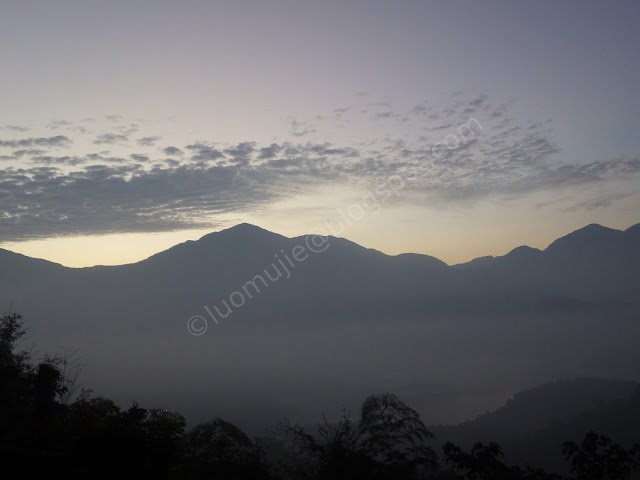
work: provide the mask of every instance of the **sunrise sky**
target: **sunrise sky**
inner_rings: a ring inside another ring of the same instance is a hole
[[[0,248],[73,266],[131,263],[186,240],[245,221],[291,237],[312,232],[333,234],[388,253],[414,252],[431,254],[451,264],[490,254],[503,254],[521,244],[544,248],[557,237],[593,222],[622,230],[640,221],[640,2],[564,2],[561,12],[556,2],[290,1],[76,1],[42,2],[5,0],[0,12],[0,51],[4,66],[0,84]]]

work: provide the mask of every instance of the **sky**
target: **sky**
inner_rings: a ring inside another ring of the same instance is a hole
[[[135,262],[181,242],[246,221],[287,236],[317,233],[336,235],[390,254],[409,252],[431,254],[452,265],[485,255],[501,255],[522,244],[543,248],[556,238],[593,222],[621,230],[640,222],[640,6],[639,2],[375,1],[308,2],[294,1],[69,1],[49,2],[4,0],[0,20],[0,53],[4,67],[0,85],[0,247],[74,267]]]

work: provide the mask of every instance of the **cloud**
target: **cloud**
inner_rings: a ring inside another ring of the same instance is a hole
[[[508,105],[492,105],[484,95],[467,98],[456,96],[454,103],[417,111],[413,118],[420,127],[415,135],[406,135],[400,124],[385,135],[377,135],[344,144],[303,141],[292,131],[290,138],[263,144],[251,140],[233,144],[212,143],[205,140],[161,149],[168,158],[150,160],[154,153],[140,148],[138,152],[112,157],[109,151],[80,153],[70,156],[55,154],[55,148],[72,142],[64,136],[0,141],[2,146],[14,148],[13,154],[0,156],[0,238],[7,242],[57,235],[122,232],[166,231],[210,226],[215,215],[253,209],[326,184],[348,186],[387,196],[388,203],[434,206],[473,202],[498,195],[504,198],[517,198],[536,191],[600,184],[640,175],[640,159],[636,157],[618,157],[587,163],[561,161],[561,150],[548,123],[521,121],[510,114]],[[598,208],[618,199],[595,197],[575,205],[576,210]],[[125,143],[129,136],[111,132],[96,137],[94,144]],[[293,131],[303,131],[310,128],[306,121],[292,120]],[[350,113],[371,120],[371,115],[356,111]],[[475,109],[472,116],[464,112],[469,108]],[[379,127],[388,122],[375,122]]]
[[[383,111],[385,112],[380,112],[376,113],[376,117],[379,118],[385,119],[392,118],[396,118],[400,117],[400,115],[391,111]]]
[[[24,149],[22,150],[18,150],[13,152],[13,156],[16,158],[21,158],[25,156],[32,156],[41,155],[45,153],[46,152],[45,150],[35,149]]]
[[[34,146],[47,147],[54,147],[67,146],[73,142],[68,137],[59,135],[51,137],[28,138],[17,140],[0,140],[0,147],[21,148]]]
[[[178,148],[173,146],[170,146],[165,148],[164,147],[163,151],[165,155],[172,156],[179,156],[183,155],[183,151],[182,150]]]
[[[251,181],[240,176],[236,167],[194,167],[184,166],[147,171],[136,165],[109,166],[105,165],[91,165],[79,171],[66,174],[54,167],[40,167],[29,169],[5,169],[0,185],[0,199],[3,211],[0,217],[0,237],[7,242],[58,235],[70,235],[90,232],[95,233],[168,231],[187,228],[202,228],[212,224],[210,214],[237,210],[274,199],[278,193],[270,188],[254,189]]]
[[[208,145],[201,143],[194,143],[196,144],[187,145],[185,148],[195,153],[191,156],[191,160],[195,162],[204,162],[211,161],[223,158],[226,156],[220,151]]]
[[[282,147],[275,143],[273,143],[269,146],[260,148],[258,158],[261,159],[271,159],[275,157],[282,149]]]
[[[351,148],[332,148],[331,144],[327,142],[328,143],[310,145],[306,146],[305,150],[319,155],[338,155],[351,158],[359,156],[359,152],[355,149]]]
[[[47,128],[55,130],[56,129],[61,127],[65,127],[73,125],[73,123],[66,120],[61,120],[57,121],[53,121],[48,124],[47,123]]]
[[[156,142],[162,138],[158,136],[146,136],[148,137],[143,137],[139,139],[138,139],[136,143],[140,146],[151,146],[155,145]]]
[[[256,150],[255,146],[255,142],[243,142],[232,148],[228,148],[224,150],[224,153],[230,156],[230,161],[233,163],[247,165],[251,160],[252,155]]]
[[[18,132],[26,132],[30,130],[30,128],[21,126],[11,125],[8,125],[4,126],[4,130],[5,129]]]
[[[311,125],[306,121],[301,121],[296,119],[292,119],[289,121],[291,128],[291,134],[295,137],[300,137],[312,134],[317,132],[317,129]]]
[[[142,154],[131,154],[130,157],[133,160],[137,162],[146,162],[149,160],[149,156]]]
[[[581,202],[579,202],[561,210],[567,212],[581,211],[585,210],[589,211],[601,208],[609,207],[615,201],[626,198],[634,194],[633,193],[625,192],[623,193],[618,193],[601,196]]]
[[[38,155],[36,156],[32,156],[30,160],[32,164],[33,163],[43,164],[50,165],[55,164],[75,166],[86,162],[86,159],[80,157],[68,156],[56,156]]]
[[[98,145],[105,144],[113,144],[120,143],[129,141],[127,135],[107,133],[103,134],[97,136],[93,143]]]

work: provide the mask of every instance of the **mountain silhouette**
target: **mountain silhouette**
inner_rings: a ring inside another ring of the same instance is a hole
[[[486,443],[493,441],[502,444],[508,462],[524,465],[528,464],[540,466],[551,471],[568,474],[568,465],[562,456],[560,446],[565,441],[582,439],[589,430],[595,430],[618,440],[628,448],[637,440],[636,433],[640,423],[640,385],[635,382],[595,378],[579,378],[562,380],[544,384],[515,393],[504,405],[493,411],[480,415],[473,420],[450,426],[434,426],[430,428],[440,441],[450,441],[468,448],[478,441]]]
[[[102,385],[108,395],[124,402],[135,399],[154,405],[159,397],[189,417],[205,419],[219,415],[246,426],[295,411],[302,420],[331,404],[354,404],[371,391],[395,391],[420,408],[426,421],[457,421],[504,398],[505,393],[545,380],[588,375],[627,378],[640,369],[640,355],[633,340],[639,336],[640,226],[620,231],[592,225],[557,240],[544,251],[522,246],[501,257],[486,257],[452,267],[433,257],[419,254],[388,255],[341,238],[310,236],[289,238],[246,223],[174,246],[142,261],[127,265],[72,268],[0,250],[0,303],[22,313],[38,349],[51,352],[61,346],[79,350],[87,366],[86,383]],[[206,335],[192,336],[186,328],[191,318],[207,323]]]
[[[493,411],[479,415],[475,419],[452,426],[436,426],[432,428],[439,438],[445,438],[470,448],[476,441],[495,441],[501,443],[510,442],[546,428],[555,423],[562,422],[604,404],[610,404],[616,401],[630,397],[639,386],[637,382],[595,378],[578,378],[561,380],[544,384],[515,393],[504,405]]]
[[[603,302],[636,302],[640,291],[640,271],[639,224],[624,231],[616,230],[593,224],[571,233],[553,242],[543,251],[527,247],[518,247],[502,257],[487,257],[456,266],[461,269],[483,269],[510,280],[530,291],[552,296],[563,296],[594,303]]]

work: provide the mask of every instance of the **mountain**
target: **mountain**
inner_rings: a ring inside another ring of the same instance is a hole
[[[614,401],[629,398],[640,385],[636,382],[597,378],[580,378],[560,380],[547,383],[515,393],[504,405],[493,411],[479,415],[473,420],[452,426],[436,426],[432,427],[438,438],[460,444],[469,449],[476,441],[507,443],[544,429],[558,422],[564,422],[571,418],[604,404],[610,404]]]
[[[593,431],[601,435],[605,435],[628,450],[639,443],[640,419],[640,388],[636,388],[632,393],[623,398],[615,398],[608,401],[603,401],[592,408],[575,414],[554,422],[545,428],[532,432],[506,444],[505,449],[506,453],[514,463],[539,465],[547,470],[567,474],[568,466],[561,453],[561,446],[563,442],[570,440],[580,443],[587,432]]]
[[[503,257],[487,257],[454,267],[463,270],[482,270],[486,275],[493,274],[510,280],[530,292],[537,292],[544,295],[569,297],[579,300],[597,303],[602,302],[637,302],[640,285],[640,248],[638,248],[640,235],[640,224],[623,231],[616,230],[592,224],[556,240],[543,251],[527,247],[518,247]]]
[[[84,378],[88,385],[104,385],[104,393],[125,403],[134,400],[156,405],[158,397],[193,420],[223,416],[247,428],[286,414],[309,420],[329,405],[358,405],[365,394],[391,390],[418,407],[429,422],[458,421],[491,406],[508,393],[536,382],[584,375],[635,378],[640,362],[635,339],[639,337],[640,237],[637,226],[623,232],[593,225],[563,237],[542,251],[522,246],[502,257],[487,257],[452,267],[431,256],[412,254],[390,256],[337,237],[302,236],[290,239],[246,223],[174,246],[135,264],[74,269],[0,250],[0,304],[24,314],[35,351],[52,351],[61,346],[78,351],[87,365]],[[188,328],[206,323],[206,334],[193,336]]]
[[[478,416],[474,420],[451,426],[434,426],[430,428],[440,444],[450,441],[469,450],[475,442],[497,442],[502,446],[507,462],[521,465],[530,464],[560,473],[568,474],[568,466],[562,457],[561,446],[563,442],[571,440],[579,442],[590,429],[607,435],[628,448],[640,440],[637,435],[640,424],[640,385],[635,382],[596,378],[578,378],[547,383],[516,393],[500,408]]]

